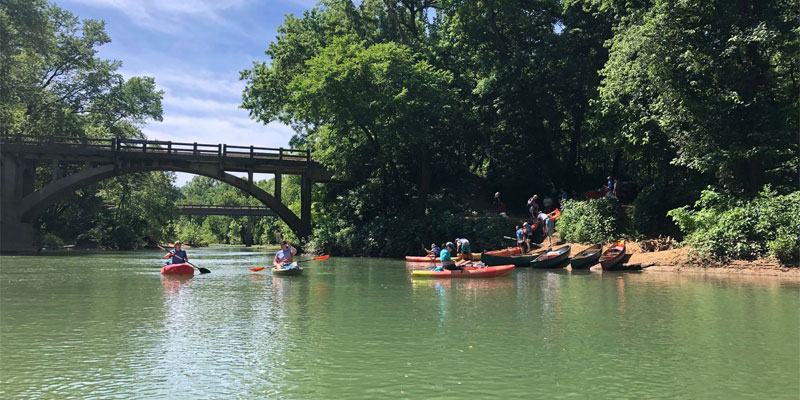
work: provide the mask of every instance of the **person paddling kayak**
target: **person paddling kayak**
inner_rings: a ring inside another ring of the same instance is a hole
[[[277,269],[296,268],[297,264],[293,262],[293,257],[298,251],[291,245],[289,241],[283,240],[280,245],[282,249],[277,252],[275,257],[273,261],[273,266]]]
[[[177,240],[174,244],[174,249],[168,252],[163,258],[170,259],[164,265],[172,265],[177,264],[188,263],[188,256],[185,250],[182,249],[182,242]]]

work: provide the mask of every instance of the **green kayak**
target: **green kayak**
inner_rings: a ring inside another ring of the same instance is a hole
[[[287,268],[281,269],[273,268],[271,272],[275,275],[286,276],[292,276],[301,275],[303,270],[303,269],[299,267],[296,267],[292,268]]]

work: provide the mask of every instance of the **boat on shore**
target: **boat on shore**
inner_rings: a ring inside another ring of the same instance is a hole
[[[582,251],[573,257],[570,261],[571,268],[574,270],[577,269],[586,269],[597,263],[602,253],[602,243],[598,243]]]
[[[510,264],[519,267],[525,267],[530,266],[531,261],[532,261],[541,255],[545,250],[539,250],[529,254],[499,255],[495,255],[487,253],[484,253],[482,257],[482,262],[488,266],[505,265]]]
[[[622,266],[620,262],[626,253],[626,245],[625,240],[618,240],[613,246],[605,251],[599,259],[601,265],[603,270],[623,270]]]
[[[502,265],[500,266],[490,266],[486,267],[466,266],[461,270],[444,270],[440,271],[428,270],[416,270],[411,272],[412,278],[491,278],[508,276],[514,270],[514,265]]]
[[[571,245],[566,245],[554,250],[550,250],[540,255],[530,262],[531,267],[536,269],[555,268],[559,268],[563,267],[563,262],[569,259],[571,249]]]

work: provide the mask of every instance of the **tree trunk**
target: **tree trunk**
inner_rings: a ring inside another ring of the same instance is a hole
[[[418,192],[414,210],[414,216],[420,219],[425,217],[432,176],[432,171],[430,167],[430,151],[427,147],[423,146],[422,155],[419,172]]]

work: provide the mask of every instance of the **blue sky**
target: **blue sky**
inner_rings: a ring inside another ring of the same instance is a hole
[[[285,14],[299,15],[316,4],[315,0],[217,0],[57,0],[56,4],[80,17],[103,20],[112,42],[99,48],[99,57],[123,61],[122,73],[127,77],[146,75],[155,77],[158,87],[165,91],[163,102],[164,109],[163,122],[149,122],[143,130],[151,139],[212,143],[222,143],[271,147],[287,146],[293,130],[279,123],[264,125],[249,118],[246,110],[239,109],[244,82],[239,81],[239,71],[250,68],[253,61],[266,61],[265,49],[274,38]],[[179,174],[178,185],[183,184],[190,176]]]

